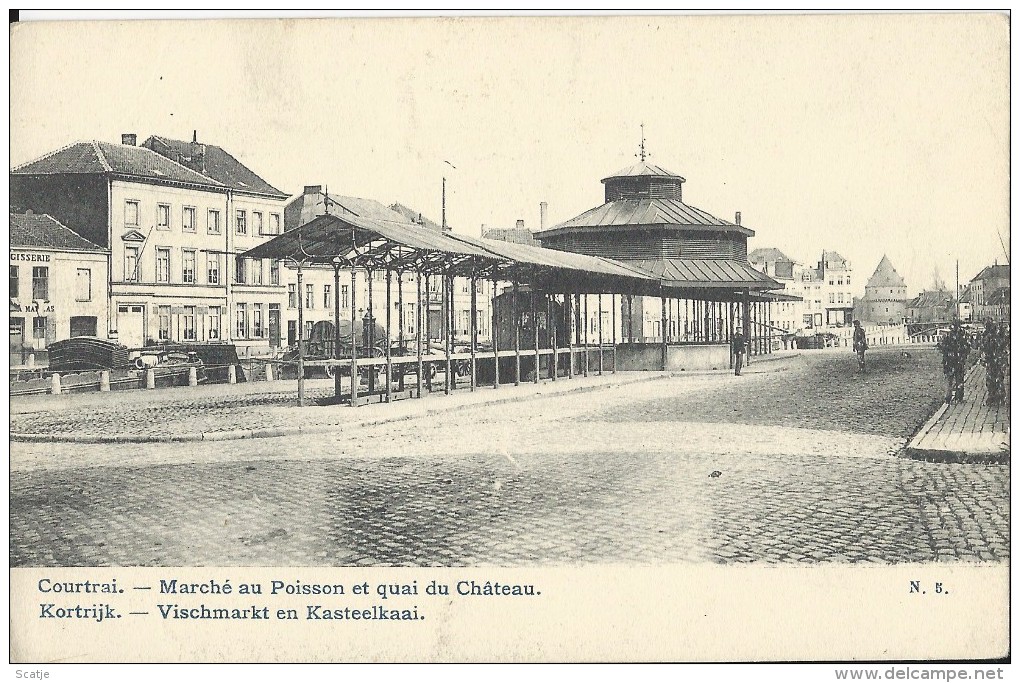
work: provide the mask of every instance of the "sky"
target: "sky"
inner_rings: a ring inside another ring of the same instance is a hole
[[[1002,15],[929,15],[588,17],[32,22],[14,26],[11,35],[11,167],[83,138],[119,142],[121,133],[156,134],[220,145],[276,187],[297,194],[304,185],[327,184],[331,193],[402,202],[439,221],[442,179],[447,178],[447,217],[456,231],[478,235],[481,226],[512,227],[518,218],[537,229],[540,202],[547,201],[552,225],[604,202],[602,178],[635,163],[643,125],[652,162],[685,176],[684,201],[729,221],[740,210],[743,224],[757,231],[748,248],[775,246],[805,265],[814,265],[825,248],[851,259],[859,289],[886,253],[913,293],[931,284],[935,271],[952,287],[957,259],[963,284],[992,262],[1006,263],[1009,244],[1009,23]]]

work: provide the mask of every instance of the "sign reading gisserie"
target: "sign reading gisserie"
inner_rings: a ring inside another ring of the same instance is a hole
[[[31,253],[10,251],[10,261],[13,262],[17,261],[20,262],[50,262],[51,258],[51,254],[39,253]]]

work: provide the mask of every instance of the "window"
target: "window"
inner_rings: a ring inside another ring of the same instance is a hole
[[[156,282],[166,283],[170,282],[170,248],[156,248]]]
[[[280,214],[270,214],[270,233],[276,235],[280,234]]]
[[[188,341],[193,341],[197,339],[196,330],[195,306],[185,306],[183,310],[182,331],[183,340]]]
[[[844,278],[841,277],[837,278],[837,284],[840,286],[844,285],[843,284],[843,279]]]
[[[288,284],[288,308],[293,309],[297,307],[297,299],[296,284]]]
[[[221,310],[219,306],[209,307],[208,322],[208,340],[216,340],[220,338],[220,332]]]
[[[157,307],[158,319],[158,339],[161,341],[170,340],[171,307],[167,305],[161,305]]]
[[[246,235],[247,233],[246,211],[242,209],[238,209],[236,212],[236,216],[235,225],[237,234]]]
[[[157,204],[157,229],[165,230],[169,230],[170,226],[170,206],[167,204]]]
[[[270,285],[280,285],[280,263],[278,259],[273,259],[270,263]]]
[[[19,295],[19,266],[9,266],[10,273],[9,278],[9,296],[16,299]]]
[[[849,285],[851,284],[850,279],[850,275],[846,276],[846,284]]]
[[[306,288],[305,307],[309,309],[314,308],[314,284],[307,284]]]
[[[218,285],[220,282],[220,261],[219,254],[211,253],[207,253],[207,283],[210,285]]]
[[[261,304],[253,304],[252,315],[252,336],[256,338],[261,338],[264,336],[263,329],[262,306]]]
[[[139,222],[139,202],[137,201],[129,200],[125,202],[125,226],[138,226]]]
[[[332,307],[332,302],[331,293],[332,289],[331,285],[326,284],[323,288],[324,297],[323,298],[323,307],[328,310]]]
[[[829,294],[829,303],[835,303],[835,294],[831,292]]]
[[[91,301],[91,270],[80,268],[76,270],[75,291],[75,301]]]
[[[221,230],[220,219],[220,212],[217,210],[209,210],[207,216],[207,232],[210,234],[220,234]]]
[[[46,336],[46,327],[47,317],[35,317],[33,320],[33,338],[38,339],[44,339]]]
[[[247,305],[244,303],[238,303],[236,306],[236,326],[237,338],[242,339],[247,338]]]
[[[125,248],[124,276],[124,280],[129,282],[138,281],[140,278],[140,274],[138,271],[138,261],[139,247],[129,246]]]
[[[345,308],[349,307],[349,293],[347,285],[342,285],[340,290],[341,296],[341,307]]]
[[[182,251],[182,282],[193,285],[196,281],[196,254],[195,250],[186,249]]]
[[[182,230],[185,232],[189,232],[193,233],[196,232],[196,209],[193,207],[184,207],[182,211]]]
[[[838,295],[837,299],[839,303],[844,303],[844,295],[841,291]]]
[[[240,284],[244,284],[246,280],[245,273],[245,259],[239,256],[235,258],[235,283]]]
[[[252,226],[253,234],[262,235],[266,234],[264,230],[263,220],[263,216],[262,212],[252,211]]]
[[[32,293],[33,300],[48,300],[48,267],[44,266],[35,266],[32,271],[33,276]]]
[[[250,280],[250,284],[259,285],[263,284],[263,259],[251,259]]]

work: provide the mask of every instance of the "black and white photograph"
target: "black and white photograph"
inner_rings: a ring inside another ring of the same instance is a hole
[[[131,14],[10,24],[9,323],[11,662],[471,661],[872,662],[966,662],[986,670],[1009,660],[1010,530],[1010,45],[1009,13],[378,17],[285,16],[154,18]],[[567,595],[611,574],[663,583],[662,598],[642,588],[612,625]],[[458,640],[456,635],[497,626],[503,618],[517,642]],[[377,639],[417,637],[445,625],[453,633],[417,650]],[[298,643],[304,628],[317,640],[369,638],[361,651]],[[133,632],[147,644],[89,646]],[[682,637],[658,607],[682,614],[689,599]],[[260,646],[275,627],[296,643]],[[880,588],[841,593],[842,577]],[[756,632],[773,620],[788,636]]]

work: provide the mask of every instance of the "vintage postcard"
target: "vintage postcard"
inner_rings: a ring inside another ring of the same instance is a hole
[[[1009,14],[393,17],[28,21],[10,25],[10,658],[22,677],[57,663],[552,662],[829,662],[827,677],[936,678],[948,662],[993,679],[1010,656],[1010,432]]]

